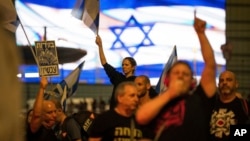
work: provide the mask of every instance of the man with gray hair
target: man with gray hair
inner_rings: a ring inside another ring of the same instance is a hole
[[[115,108],[100,114],[95,120],[93,124],[92,129],[90,133],[90,136],[89,141],[98,141],[125,140],[137,140],[141,139],[150,138],[150,132],[146,133],[146,129],[142,126],[138,125],[135,120],[134,114],[137,108],[139,103],[137,86],[134,82],[130,81],[126,81],[121,83],[116,87],[115,94],[116,106]]]

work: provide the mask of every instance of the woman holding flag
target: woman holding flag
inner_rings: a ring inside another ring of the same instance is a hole
[[[114,96],[114,92],[118,84],[125,81],[134,81],[136,77],[135,74],[135,72],[137,64],[134,58],[130,57],[125,57],[122,62],[122,72],[117,71],[114,67],[107,63],[105,55],[103,49],[101,37],[98,35],[97,34],[96,40],[97,41],[95,41],[99,48],[99,55],[102,66],[103,66],[106,73],[114,87],[113,88],[112,95],[110,101],[110,109],[112,109],[115,107],[116,103]]]

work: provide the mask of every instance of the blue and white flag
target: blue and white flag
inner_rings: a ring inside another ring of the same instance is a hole
[[[64,92],[64,87],[66,87],[67,94],[66,98],[71,97],[76,91],[78,86],[80,74],[81,74],[81,71],[85,61],[83,61],[79,66],[72,71],[66,78],[56,85],[56,88],[52,91],[58,94],[60,94],[60,97],[62,97]]]
[[[162,72],[158,82],[155,89],[157,93],[160,93],[166,90],[167,88],[166,84],[165,83],[167,75],[168,70],[170,69],[173,64],[177,61],[177,55],[176,46],[174,46],[173,50],[166,64],[165,65],[164,70]]]
[[[83,21],[85,25],[89,27],[97,36],[98,32],[99,24],[99,19],[100,5],[99,0],[76,0],[76,3],[71,13],[73,16]]]

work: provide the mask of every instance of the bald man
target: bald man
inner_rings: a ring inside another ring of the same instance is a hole
[[[43,77],[42,76],[40,83],[40,87],[37,95],[36,98],[33,109],[33,113],[30,124],[29,125],[27,131],[27,141],[56,141],[57,139],[53,130],[52,129],[56,123],[56,110],[57,110],[55,105],[52,101],[44,100],[44,90],[45,90],[48,83],[47,78]]]
[[[220,74],[218,87],[219,89],[219,96],[220,100],[224,103],[228,103],[232,101],[236,98],[236,93],[238,92],[236,92],[239,85],[237,79],[236,81],[236,77],[234,73],[230,71],[225,71]]]
[[[247,122],[249,114],[245,112],[245,109],[242,98],[239,98],[237,91],[237,89],[239,85],[237,80],[235,74],[231,71],[226,70],[220,74],[219,79],[218,89],[219,93],[219,99],[218,97],[215,103],[215,106],[212,112],[210,124],[210,130],[211,140],[220,140],[227,141],[229,140],[230,130],[230,125],[243,124]],[[248,106],[248,110],[250,107],[249,105],[246,101],[245,106]]]

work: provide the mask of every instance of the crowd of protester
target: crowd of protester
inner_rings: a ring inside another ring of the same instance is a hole
[[[193,72],[190,65],[183,60],[177,60],[167,72],[165,82],[167,89],[158,95],[151,85],[148,76],[144,75],[135,76],[136,66],[136,61],[130,57],[126,57],[122,62],[122,72],[118,71],[107,62],[102,46],[102,41],[99,35],[96,38],[96,43],[99,48],[100,59],[105,71],[114,87],[111,96],[110,102],[107,103],[101,99],[92,99],[90,109],[86,101],[81,101],[75,106],[72,101],[68,103],[66,110],[62,112],[62,107],[52,102],[52,100],[44,100],[42,96],[47,84],[46,78],[41,78],[40,88],[35,101],[31,118],[26,127],[26,136],[28,141],[39,140],[80,140],[99,141],[122,140],[146,140],[163,141],[167,140],[184,141],[215,141],[219,140],[228,141],[230,136],[230,125],[249,123],[249,103],[241,97],[240,93],[237,92],[238,84],[236,77],[232,71],[227,70],[221,73],[219,77],[219,85],[216,84],[216,64],[213,51],[205,32],[206,28],[206,22],[194,16],[194,29],[200,42],[201,50],[205,65],[198,85],[193,76]],[[88,125],[88,131],[82,132],[81,125],[77,124],[77,119],[73,119],[67,120],[69,116],[82,111],[90,111],[96,115],[85,121],[84,127]],[[243,101],[245,106],[242,106]]]

